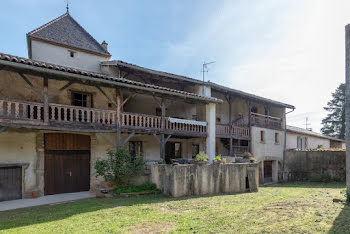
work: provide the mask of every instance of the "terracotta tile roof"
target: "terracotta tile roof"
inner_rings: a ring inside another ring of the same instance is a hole
[[[301,128],[289,125],[287,125],[287,130],[288,132],[292,132],[301,134],[313,136],[326,139],[332,140],[334,141],[345,142],[345,140],[333,137],[328,136],[315,132],[311,131]]]
[[[0,65],[2,64],[1,61],[27,65],[34,67],[44,68],[45,69],[56,71],[66,72],[67,73],[81,75],[94,78],[101,79],[101,83],[105,80],[128,84],[135,86],[135,90],[138,87],[142,87],[150,89],[170,92],[174,94],[179,94],[184,95],[190,98],[204,100],[210,102],[222,103],[222,100],[215,98],[211,97],[207,97],[200,95],[188,92],[173,89],[140,82],[112,76],[99,73],[90,72],[73,68],[52,64],[25,58],[15,56],[2,53],[0,53]]]
[[[203,81],[197,79],[171,73],[160,71],[155,70],[147,68],[134,64],[126,62],[119,60],[113,60],[111,61],[107,61],[101,62],[101,65],[110,66],[116,66],[125,67],[130,69],[134,69],[139,71],[144,72],[155,75],[166,77],[172,79],[180,80],[202,85]],[[277,106],[293,109],[295,109],[296,108],[292,105],[291,105],[270,99],[259,96],[242,91],[224,86],[208,81],[204,84],[210,86],[215,89],[222,90],[229,93],[247,98],[253,100],[257,100],[262,102],[269,103],[273,104]]]
[[[68,46],[105,55],[110,56],[109,52],[102,47],[79,23],[73,19],[69,13],[63,15],[36,29],[28,33],[27,36],[31,38],[36,38]]]

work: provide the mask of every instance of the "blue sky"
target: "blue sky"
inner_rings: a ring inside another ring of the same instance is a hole
[[[98,1],[88,0],[70,0],[70,13],[84,28],[100,42],[106,40],[109,44],[109,50],[114,59],[119,59],[151,68],[184,75],[200,79],[201,64],[205,61],[217,61],[210,68],[207,79],[227,86],[295,105],[297,109],[288,118],[289,123],[303,128],[306,116],[310,120],[312,128],[317,131],[321,128],[320,121],[325,115],[323,107],[331,97],[331,93],[344,79],[344,25],[350,22],[350,2],[345,0],[262,0],[228,1],[194,0],[190,1],[180,0],[134,0],[122,1],[102,0]],[[65,0],[2,0],[0,17],[2,24],[2,35],[0,39],[0,52],[27,57],[25,33],[65,13]]]

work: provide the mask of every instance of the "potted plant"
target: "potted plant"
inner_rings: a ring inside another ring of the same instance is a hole
[[[253,155],[249,152],[244,152],[242,156],[242,157],[246,163],[247,162],[254,163],[255,161],[255,159]]]
[[[165,164],[164,158],[163,160],[162,158],[156,162],[159,164]]]
[[[217,155],[213,160],[214,163],[216,164],[220,164],[222,159],[221,160],[221,155]]]
[[[195,159],[195,163],[200,165],[207,164],[208,162],[208,155],[206,153],[202,152],[200,152],[200,153],[196,155]]]

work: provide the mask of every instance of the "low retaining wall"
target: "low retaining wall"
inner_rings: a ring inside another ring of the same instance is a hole
[[[258,164],[253,163],[245,164],[218,164],[198,165],[194,164],[188,165],[160,165],[156,164],[152,165],[152,182],[166,195],[177,197],[192,195],[211,195],[223,193],[229,194],[250,191],[254,192],[258,191],[259,171]]]
[[[291,150],[286,152],[285,165],[285,179],[289,181],[295,181],[309,179],[314,175],[329,174],[332,178],[337,177],[345,180],[346,170],[345,172],[346,167],[345,163],[346,153],[345,151],[303,151]]]

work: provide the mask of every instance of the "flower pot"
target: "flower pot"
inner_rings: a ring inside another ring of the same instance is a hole
[[[221,160],[214,160],[213,163],[216,164],[221,164]]]
[[[209,162],[205,161],[195,161],[195,164],[200,165],[205,165]]]

